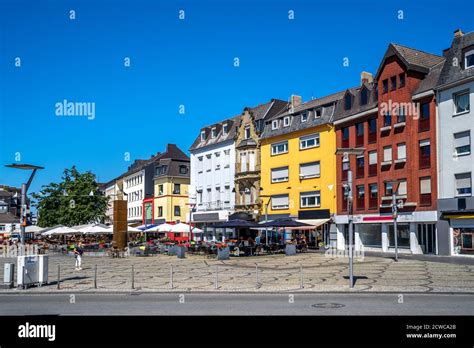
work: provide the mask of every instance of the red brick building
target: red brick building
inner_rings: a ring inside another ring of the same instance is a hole
[[[437,187],[436,148],[436,110],[435,95],[433,91],[444,63],[443,57],[394,44],[390,44],[372,82],[372,76],[366,73],[362,73],[361,86],[347,90],[342,103],[340,103],[334,119],[336,130],[337,147],[365,147],[365,153],[361,156],[351,157],[347,163],[342,157],[337,160],[337,190],[338,195],[336,223],[338,248],[343,248],[346,241],[348,227],[347,202],[344,197],[344,183],[347,179],[347,173],[350,167],[353,174],[353,215],[356,249],[363,245],[366,250],[372,248],[391,252],[394,244],[393,222],[391,210],[392,191],[398,187],[397,202],[403,202],[403,208],[399,210],[398,227],[398,244],[402,252],[421,253],[436,253],[436,237],[435,226],[437,219],[436,209]],[[395,179],[401,183],[397,185],[386,183]]]

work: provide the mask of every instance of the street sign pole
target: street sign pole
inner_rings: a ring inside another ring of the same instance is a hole
[[[352,171],[348,169],[347,192],[348,217],[349,227],[348,225],[349,231],[348,230],[349,236],[349,274],[350,288],[353,288],[354,284],[353,277],[353,222],[352,201],[353,197],[352,190]]]
[[[396,199],[396,195],[395,190],[392,194],[392,209],[394,224],[394,235],[395,255],[395,261],[398,261],[398,247],[397,218],[398,209]]]

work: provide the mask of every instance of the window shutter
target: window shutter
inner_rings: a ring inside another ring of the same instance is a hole
[[[467,132],[458,133],[454,135],[454,145],[457,149],[457,147],[468,146],[470,145],[470,133],[469,131],[465,131]]]
[[[459,174],[455,175],[456,181],[456,188],[458,189],[463,188],[467,188],[471,187],[471,177],[470,173],[466,173],[464,174]]]
[[[377,152],[373,151],[374,152],[369,152],[369,163],[370,165],[375,164],[377,164]]]
[[[309,176],[315,176],[320,175],[320,162],[313,162],[311,163],[301,164],[300,167],[300,176],[306,177]]]
[[[272,208],[284,207],[289,205],[289,196],[287,195],[278,195],[276,196],[272,196]]]
[[[423,194],[430,194],[431,192],[431,179],[429,178],[425,178],[427,179],[421,179],[420,182],[420,193]]]
[[[406,144],[400,144],[397,146],[398,158],[399,159],[405,159],[406,157]]]
[[[392,151],[391,147],[387,147],[385,148],[384,149],[384,161],[391,161],[392,159]]]
[[[272,169],[271,171],[271,174],[272,182],[284,181],[288,179],[289,172],[288,167],[283,167],[281,168]]]
[[[407,195],[407,182],[405,181],[401,181],[403,182],[399,182],[398,190],[398,194],[401,195]]]

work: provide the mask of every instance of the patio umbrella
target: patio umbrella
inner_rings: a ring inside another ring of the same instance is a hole
[[[79,229],[79,231],[85,234],[110,234],[114,232],[110,229],[97,224],[98,225],[89,226]]]
[[[79,234],[83,233],[78,230],[74,229],[73,229],[69,227],[60,225],[61,226],[52,227],[54,228],[49,229],[41,234],[42,236],[61,235],[66,235]]]
[[[34,233],[35,235],[40,234],[42,233],[44,229],[36,225],[29,225],[31,226],[26,226],[25,231],[27,233]]]
[[[296,221],[290,218],[282,218],[280,219],[276,219],[272,221],[270,221],[266,223],[259,224],[258,227],[271,227],[269,228],[277,227],[275,228],[284,227],[302,227],[313,226],[308,224]]]
[[[179,233],[183,233],[190,232],[190,231],[194,234],[203,232],[204,231],[198,228],[194,227],[193,227],[191,231],[191,226],[185,223],[178,223],[174,225],[173,224],[169,232]]]
[[[173,226],[173,225],[166,223],[162,223],[164,224],[156,225],[146,230],[148,232],[169,232]]]
[[[143,232],[139,229],[134,227],[128,226],[127,232]],[[111,226],[108,226],[108,230],[112,231],[113,233],[113,225],[109,225]]]

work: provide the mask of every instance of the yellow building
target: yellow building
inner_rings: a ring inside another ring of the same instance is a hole
[[[286,217],[292,217],[315,226],[320,226],[321,241],[329,241],[329,220],[336,211],[336,136],[335,131],[331,123],[336,104],[341,98],[344,93],[338,93],[302,104],[301,97],[291,96],[290,109],[273,117],[266,122],[261,141],[261,180],[262,220],[268,213],[268,220]]]
[[[189,157],[174,144],[168,144],[165,153],[159,154],[154,166],[154,195],[152,199],[145,199],[145,214],[148,221],[148,217],[153,210],[153,224],[185,222],[189,219],[189,203],[190,165]]]

